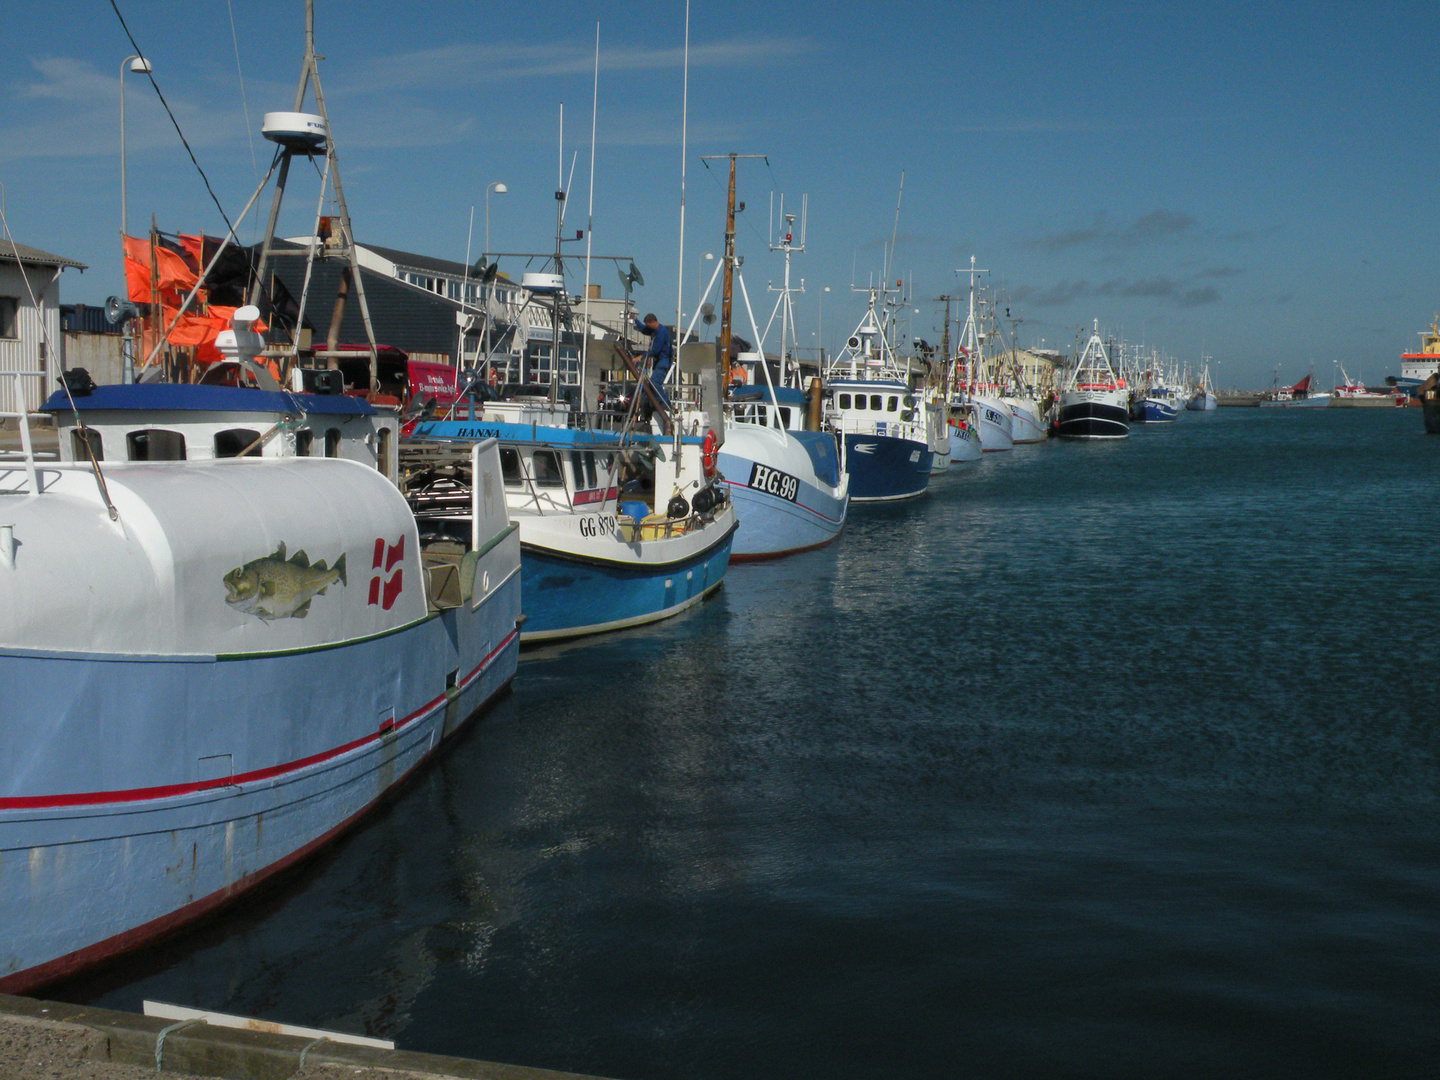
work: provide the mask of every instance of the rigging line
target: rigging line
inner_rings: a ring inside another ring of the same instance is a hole
[[[105,505],[111,521],[118,521],[118,512],[110,498],[105,480],[85,425],[80,415],[68,382],[63,377],[58,380],[65,393],[83,446],[92,468],[102,500]],[[36,310],[46,357],[60,355],[51,348],[46,322],[10,229],[4,210],[3,198],[0,198],[0,225],[9,244],[32,305]],[[15,391],[21,411],[26,411],[24,403],[24,390],[16,378]],[[56,268],[57,283],[62,268]],[[35,482],[36,494],[40,493],[39,483]]]
[[[207,191],[228,228],[233,232],[234,228],[214,191],[204,170],[200,165],[177,120],[166,99],[158,86],[152,71],[145,73],[163,106],[190,158],[200,175]],[[135,40],[119,9],[117,0],[110,0],[111,7],[120,23],[125,34],[136,54],[142,57],[146,55]]]
[[[255,154],[255,146],[243,76],[238,45],[238,37],[233,12],[233,0],[226,0],[235,55],[237,70],[237,75],[245,120],[245,125],[252,163],[252,174],[259,174],[258,161]]]

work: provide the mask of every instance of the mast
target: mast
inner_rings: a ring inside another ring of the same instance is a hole
[[[314,48],[313,0],[306,0],[305,52],[292,112],[299,114],[304,102],[306,90],[313,85],[316,108],[324,127],[323,141],[327,172],[332,185],[339,219],[331,224],[331,235],[324,239],[327,257],[336,257],[345,261],[324,349],[315,355],[325,357],[328,366],[334,367],[340,325],[348,293],[352,285],[358,299],[369,351],[370,384],[373,390],[377,381],[375,336],[359,266],[334,143],[325,106]],[[313,260],[321,224],[317,216],[310,246],[303,252],[275,248],[275,230],[285,191],[291,159],[295,156],[312,157],[322,151],[317,143],[275,138],[282,148],[282,160],[258,263],[248,302],[256,306],[265,288],[265,274],[271,258],[302,255]],[[301,323],[304,313],[302,304],[290,350],[291,357],[298,355]]]

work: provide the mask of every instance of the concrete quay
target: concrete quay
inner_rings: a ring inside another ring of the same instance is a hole
[[[0,994],[0,1080],[139,1080],[146,1078],[219,1077],[228,1080],[532,1080],[595,1080],[574,1074],[407,1051],[374,1048],[294,1036],[216,1026],[200,1021],[175,1022],[156,1017]]]

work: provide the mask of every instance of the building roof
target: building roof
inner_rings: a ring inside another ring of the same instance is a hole
[[[21,244],[15,244],[0,238],[0,261],[28,263],[65,268],[87,269],[86,265],[74,260],[48,253],[42,250]]]
[[[410,269],[427,271],[461,277],[465,276],[467,268],[463,263],[431,257],[366,243],[357,245],[365,248],[399,266]]]

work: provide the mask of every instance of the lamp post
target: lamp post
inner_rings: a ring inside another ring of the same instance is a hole
[[[823,299],[825,294],[831,292],[831,288],[827,286],[821,289],[818,294],[817,337],[819,354],[818,363],[823,366],[824,362],[823,327]]]
[[[706,252],[697,260],[697,309],[699,304],[703,302],[705,288],[705,284],[703,276],[703,265],[705,261],[714,261],[714,254],[710,252]]]
[[[127,222],[126,169],[124,112],[124,76],[126,69],[138,73],[150,73],[153,69],[151,63],[146,59],[138,55],[126,56],[120,67],[120,152],[121,208],[121,233],[127,235]]]
[[[502,182],[492,182],[486,186],[485,193],[486,239],[486,256],[490,256],[490,235],[489,198],[492,190],[498,194],[504,194],[508,192],[507,186]]]

